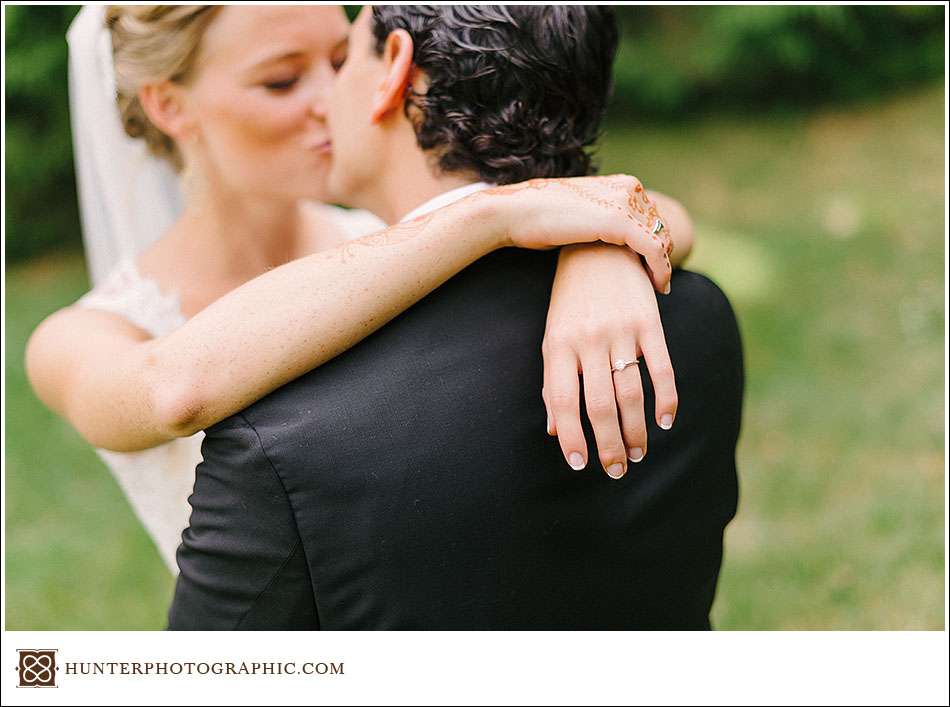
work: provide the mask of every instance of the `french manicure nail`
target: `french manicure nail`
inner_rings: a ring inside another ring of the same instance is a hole
[[[574,452],[569,455],[568,461],[570,466],[575,470],[580,470],[585,467],[585,463],[582,455],[578,452]]]
[[[644,457],[644,453],[642,448],[632,448],[628,450],[628,457],[631,461],[635,463],[639,463]]]
[[[667,295],[670,294],[671,290],[671,286],[669,282],[668,282],[665,287],[663,293],[663,294]]]
[[[660,427],[665,430],[671,429],[673,422],[673,416],[670,414],[664,414],[661,418],[660,423]]]
[[[618,479],[622,477],[625,472],[623,464],[619,463],[615,463],[607,468],[607,472],[610,477],[614,479]]]

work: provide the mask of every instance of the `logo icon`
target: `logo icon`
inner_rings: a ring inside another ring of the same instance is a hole
[[[19,658],[19,664],[17,668],[19,675],[18,687],[56,687],[56,649],[48,650],[18,650]]]

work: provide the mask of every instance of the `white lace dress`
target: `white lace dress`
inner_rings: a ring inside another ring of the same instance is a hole
[[[178,572],[175,556],[182,532],[188,524],[191,510],[187,500],[193,488],[196,466],[201,460],[200,447],[204,435],[200,432],[190,437],[176,439],[153,448],[135,452],[116,452],[100,449],[95,450],[108,467],[127,497],[133,509],[154,541],[163,559],[174,574]],[[118,314],[155,337],[167,334],[185,323],[177,293],[164,293],[156,282],[141,275],[132,259],[122,262],[95,288],[78,300],[79,306]],[[384,225],[368,213],[333,208],[334,217],[341,223],[348,238],[355,238],[380,228]]]

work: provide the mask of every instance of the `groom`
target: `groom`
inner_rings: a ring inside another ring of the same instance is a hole
[[[193,495],[193,514],[177,556],[181,571],[169,617],[171,629],[692,629],[707,628],[721,561],[723,530],[735,512],[737,490],[734,458],[742,395],[742,355],[733,311],[720,291],[702,276],[679,271],[660,307],[681,399],[676,424],[669,432],[650,427],[651,454],[620,482],[567,468],[556,441],[545,434],[540,348],[557,253],[504,249],[480,260],[352,349],[207,431]],[[601,6],[384,6],[364,9],[355,23],[328,117],[334,148],[331,185],[353,205],[369,208],[390,222],[424,213],[489,183],[574,174],[588,166],[582,147],[595,132],[605,104],[617,35],[611,10]]]

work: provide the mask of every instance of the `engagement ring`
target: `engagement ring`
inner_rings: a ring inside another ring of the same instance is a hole
[[[626,360],[618,359],[613,363],[612,372],[616,372],[624,370],[624,369],[629,366],[638,364],[638,359],[630,360]]]

